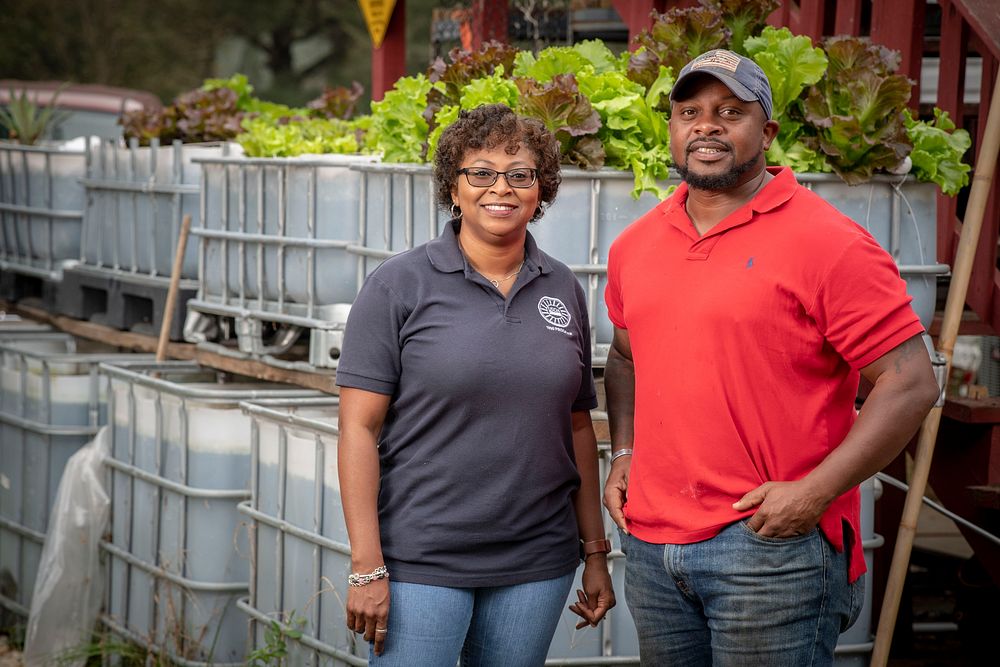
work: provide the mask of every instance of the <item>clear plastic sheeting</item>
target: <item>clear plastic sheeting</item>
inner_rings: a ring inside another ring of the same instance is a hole
[[[73,649],[89,642],[101,607],[103,592],[103,571],[100,565],[100,541],[108,523],[110,502],[106,487],[106,470],[103,463],[110,453],[110,438],[107,427],[102,427],[94,439],[70,458],[59,486],[40,562],[25,640],[24,663],[27,667],[38,667],[55,663],[72,667],[85,665],[86,658],[66,659]]]

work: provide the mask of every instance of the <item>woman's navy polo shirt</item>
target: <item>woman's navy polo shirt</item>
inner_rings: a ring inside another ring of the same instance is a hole
[[[540,251],[528,233],[525,261],[507,299],[467,263],[456,242],[457,222],[451,222],[437,239],[387,260],[369,276],[350,311],[336,384],[393,396],[378,442],[381,471],[378,507],[383,555],[394,581],[458,587],[510,585],[558,577],[574,570],[578,563],[578,532],[572,498],[580,483],[573,454],[571,413],[597,406],[591,364],[589,324],[583,290],[569,268]]]

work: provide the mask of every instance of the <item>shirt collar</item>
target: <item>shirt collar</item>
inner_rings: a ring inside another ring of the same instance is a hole
[[[732,228],[752,221],[754,213],[763,213],[768,212],[786,203],[796,191],[798,183],[790,167],[767,167],[768,171],[774,176],[751,200],[733,212],[704,235],[705,237],[721,233]],[[662,211],[671,224],[687,234],[697,237],[685,208],[689,190],[687,182],[682,182],[666,202]]]
[[[439,236],[427,243],[426,250],[429,260],[434,268],[444,273],[464,271],[466,267],[466,260],[458,244],[457,234],[461,224],[459,219],[454,219],[446,223]],[[526,266],[538,268],[540,274],[547,274],[553,270],[547,257],[539,249],[530,232],[526,232],[525,247]]]

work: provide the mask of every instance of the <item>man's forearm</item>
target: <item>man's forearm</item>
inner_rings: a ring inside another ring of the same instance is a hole
[[[632,447],[634,431],[635,393],[635,375],[633,363],[611,347],[605,369],[604,382],[607,408],[609,419],[609,427],[613,452]]]
[[[919,337],[915,337],[897,348],[880,363],[879,373],[874,379],[874,385],[866,400],[858,418],[844,439],[807,478],[835,497],[870,477],[883,468],[899,454],[916,432],[938,396],[938,387],[923,344]]]

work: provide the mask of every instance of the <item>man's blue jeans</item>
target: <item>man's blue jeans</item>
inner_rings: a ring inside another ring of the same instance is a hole
[[[463,667],[535,667],[543,664],[575,576],[571,573],[558,578],[503,587],[455,588],[390,581],[390,607],[384,653],[378,657],[369,649],[369,659],[371,667],[453,667],[460,662]]]
[[[743,520],[730,525],[713,538],[692,544],[650,544],[630,535],[622,535],[622,545],[626,555],[625,596],[638,630],[641,665],[697,667],[802,667],[831,665],[838,636],[854,622],[861,610],[864,594],[862,579],[848,584],[846,554],[837,552],[816,528],[804,536],[785,539],[759,536]]]

